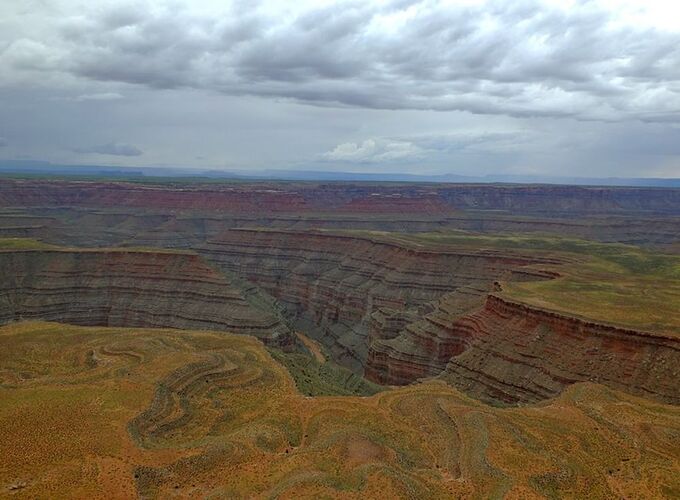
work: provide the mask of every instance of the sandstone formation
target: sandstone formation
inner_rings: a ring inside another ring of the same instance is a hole
[[[387,333],[380,323],[371,341],[366,367],[366,377],[384,384],[408,384],[422,377],[437,376],[441,371],[443,379],[479,399],[492,403],[532,403],[558,395],[566,386],[583,381],[598,382],[636,394],[676,404],[680,403],[680,388],[676,382],[680,373],[680,336],[643,332],[602,324],[521,304],[492,293],[473,312],[463,313],[460,308],[461,301],[446,296],[432,313]]]
[[[529,266],[540,264],[556,264],[557,260],[489,250],[470,251],[443,249],[437,250],[358,236],[323,233],[244,229],[226,231],[198,251],[217,266],[256,285],[275,297],[285,308],[289,317],[307,330],[309,334],[328,348],[336,361],[358,372],[362,371],[367,355],[369,329],[374,312],[393,310],[414,317],[426,314],[432,307],[432,302],[447,294],[460,290],[458,296],[482,297],[496,279],[517,280],[549,279],[553,274]],[[444,366],[433,360],[437,370]]]
[[[466,344],[466,348],[448,363],[443,378],[468,393],[487,402],[530,403],[556,396],[568,385],[583,381],[597,382],[635,394],[675,404],[680,404],[680,386],[677,382],[680,375],[680,339],[678,335],[644,332],[602,324],[532,307],[490,294],[481,310],[455,320],[450,326],[451,334]]]
[[[387,385],[406,385],[420,378],[436,376],[442,372],[451,358],[463,352],[468,346],[470,339],[464,332],[456,331],[452,321],[482,304],[488,289],[465,286],[445,295],[432,304],[431,311],[422,316],[414,315],[407,317],[401,312],[380,310],[372,314],[369,335],[369,349],[365,369],[365,376],[371,380]]]
[[[320,342],[334,361],[381,384],[407,384],[425,377],[441,377],[484,401],[511,403],[533,402],[553,396],[575,381],[591,380],[672,403],[678,395],[668,381],[677,378],[674,337],[610,327],[514,302],[497,290],[495,282],[551,279],[569,258],[559,251],[559,241],[544,252],[531,248],[534,233],[538,241],[544,234],[674,248],[680,229],[680,189],[547,186],[332,183],[154,184],[149,183],[0,180],[0,237],[29,237],[56,244],[95,247],[121,246],[193,249],[202,256],[154,251],[54,251],[1,253],[0,272],[9,277],[0,288],[0,321],[40,318],[86,324],[163,326],[225,330],[255,334],[273,346],[295,342],[285,322]],[[437,240],[438,235],[399,234],[439,231],[443,233],[521,235],[525,249],[481,249],[473,244],[451,246]]]
[[[295,342],[290,332],[271,308],[258,307],[257,298],[251,291],[238,289],[223,275],[213,269],[196,254],[158,251],[54,249],[56,250],[0,250],[0,323],[22,320],[37,319],[85,325],[162,327],[218,330],[253,334],[272,345],[285,346]]]

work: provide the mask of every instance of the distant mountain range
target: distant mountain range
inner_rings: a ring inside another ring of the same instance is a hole
[[[278,170],[274,169],[250,171],[236,170],[232,171],[212,170],[204,170],[176,167],[128,167],[97,165],[79,165],[57,164],[41,161],[13,160],[0,160],[0,175],[29,176],[77,176],[111,178],[151,178],[165,177],[248,180],[333,181],[384,182],[478,183],[545,184],[619,186],[660,187],[680,187],[680,178],[637,178],[609,177],[603,178],[589,177],[533,175],[512,175],[494,174],[482,176],[467,176],[452,174],[430,175],[395,173],[368,173],[302,170]]]

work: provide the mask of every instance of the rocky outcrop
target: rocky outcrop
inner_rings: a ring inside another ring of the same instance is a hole
[[[532,307],[491,293],[482,308],[473,313],[451,320],[448,327],[451,337],[461,344],[461,352],[450,359],[442,375],[445,380],[475,397],[491,403],[530,403],[556,396],[567,386],[576,382],[587,381],[597,382],[634,394],[676,404],[680,404],[680,387],[677,382],[680,371],[680,338],[672,334],[656,334],[607,325]],[[398,358],[388,370],[396,373],[395,382],[405,382],[399,375],[402,364]]]
[[[488,289],[476,288],[465,286],[447,294],[432,304],[430,311],[422,316],[412,316],[409,321],[404,319],[404,315],[395,312],[385,318],[385,311],[379,311],[373,314],[369,338],[369,347],[365,370],[366,378],[383,384],[398,385],[408,384],[420,378],[436,376],[442,372],[451,358],[464,351],[471,337],[468,332],[459,331],[452,322],[459,317],[482,304]]]
[[[252,292],[242,292],[222,274],[213,269],[198,254],[156,251],[100,250],[59,250],[0,251],[0,323],[26,319],[37,319],[85,325],[145,327],[167,327],[187,329],[205,329],[254,334],[268,344],[283,347],[294,342],[293,336],[271,308],[258,307]]]
[[[420,317],[433,309],[432,302],[447,294],[463,289],[475,297],[483,296],[495,279],[522,280],[547,279],[551,274],[529,266],[539,263],[557,263],[551,259],[532,258],[517,254],[489,250],[469,251],[447,249],[429,250],[423,247],[360,236],[324,233],[265,230],[229,230],[199,249],[200,253],[217,266],[260,287],[273,296],[285,307],[292,320],[296,321],[314,338],[326,346],[338,362],[358,372],[362,371],[368,353],[369,329],[373,321],[380,321],[372,313],[384,313],[387,323],[404,323],[405,319],[395,320],[395,314],[413,318]]]
[[[401,385],[408,384],[420,378],[438,376],[467,393],[486,402],[511,404],[535,402],[556,396],[572,383],[588,381],[600,383],[634,394],[676,404],[680,403],[680,387],[676,382],[680,373],[680,339],[677,335],[643,332],[595,322],[522,304],[491,292],[484,300],[472,292],[467,301],[459,295],[466,292],[462,289],[441,298],[432,312],[411,323],[399,322],[400,316],[391,322],[383,318],[384,312],[376,313],[365,370],[368,379],[384,384]]]

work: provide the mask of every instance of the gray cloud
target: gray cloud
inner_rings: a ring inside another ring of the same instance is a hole
[[[104,92],[106,93],[101,93],[83,94],[79,95],[74,98],[75,101],[83,102],[88,101],[109,101],[123,99],[123,97],[121,94],[113,92]]]
[[[457,110],[486,115],[502,114],[518,117],[571,117],[588,120],[680,121],[680,33],[613,23],[613,14],[590,1],[566,10],[535,0],[493,1],[480,5],[447,5],[439,1],[399,1],[375,3],[354,1],[307,9],[297,16],[277,16],[238,2],[219,16],[144,3],[100,7],[61,22],[55,46],[49,48],[39,40],[24,39],[13,42],[0,58],[16,69],[42,69],[93,80],[137,84],[155,88],[201,88],[229,94],[291,99],[320,106],[345,106],[378,109]]]
[[[0,134],[12,140],[1,152],[61,163],[192,166],[203,169],[287,168],[464,174],[521,173],[621,176],[680,176],[680,25],[669,1],[667,17],[639,18],[608,0],[575,0],[568,10],[552,0],[493,0],[466,2],[430,0],[257,1],[185,0],[113,0],[97,6],[74,0],[40,0],[41,9],[26,9],[21,2],[0,2]],[[69,145],[95,146],[69,150]]]
[[[0,147],[6,147],[8,146],[8,142],[4,137],[0,137]]]
[[[115,142],[110,142],[110,143],[84,148],[76,148],[72,151],[83,154],[97,154],[101,155],[124,156],[130,157],[135,156],[142,156],[143,151],[132,145]]]

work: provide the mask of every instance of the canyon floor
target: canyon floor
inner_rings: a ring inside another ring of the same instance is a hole
[[[74,180],[0,179],[0,372],[0,494],[21,497],[166,497],[589,498],[680,498],[680,189],[543,186],[346,183],[205,183],[176,180],[149,182]]]

